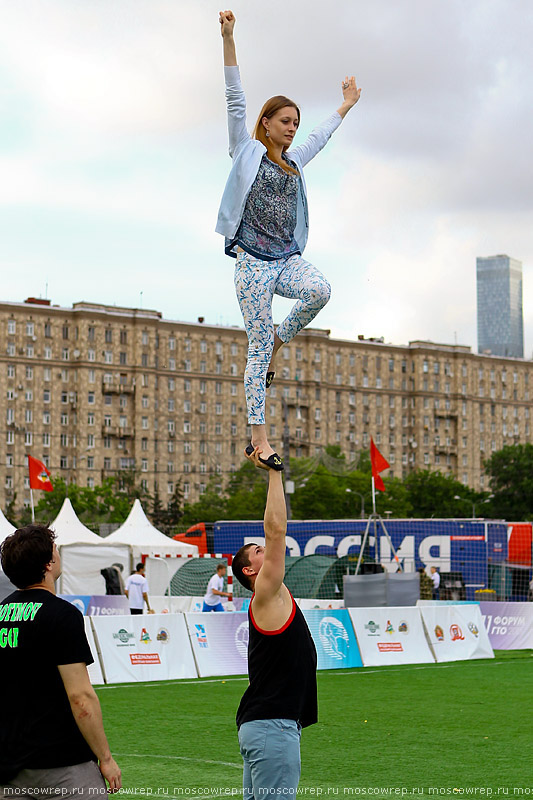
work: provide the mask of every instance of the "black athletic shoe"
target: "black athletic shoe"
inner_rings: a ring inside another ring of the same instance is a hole
[[[273,453],[268,459],[264,459],[259,456],[259,461],[260,461],[269,468],[278,471],[284,471],[284,466],[282,460],[277,453]],[[254,451],[254,448],[252,444],[250,444],[246,447],[245,451],[247,455],[252,455]]]
[[[274,371],[268,371],[266,375],[266,388],[270,387],[274,379],[275,373]]]

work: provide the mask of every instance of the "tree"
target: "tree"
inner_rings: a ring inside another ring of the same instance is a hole
[[[146,505],[150,500],[149,494],[135,483],[135,471],[122,472],[117,476],[104,479],[101,485],[93,488],[79,486],[75,484],[68,484],[60,477],[52,479],[54,488],[53,492],[43,492],[35,507],[35,520],[49,525],[57,516],[67,495],[79,519],[86,525],[96,529],[100,523],[122,523],[130,512],[134,499],[138,497]],[[31,509],[25,508],[19,515],[19,523],[23,525],[31,523]]]
[[[19,518],[16,509],[16,503],[17,493],[15,492],[13,496],[6,506],[5,515],[9,522],[18,527],[18,523],[15,521]]]
[[[458,481],[454,477],[428,470],[416,470],[407,476],[404,483],[408,493],[408,499],[412,507],[412,517],[427,518],[431,517],[442,518],[467,517],[472,516],[472,506],[486,498],[486,494],[476,492]]]
[[[184,527],[187,528],[195,524],[202,522],[213,522],[219,519],[223,519],[226,511],[226,499],[220,492],[218,488],[218,482],[216,478],[212,478],[207,485],[206,490],[195,504],[185,503],[183,510],[183,515],[180,521],[180,529]]]
[[[181,484],[181,479],[179,479],[175,485],[174,491],[169,501],[166,512],[166,519],[163,530],[167,535],[170,535],[172,531],[178,524],[183,516],[183,492]]]
[[[67,495],[67,485],[63,478],[52,476],[53,491],[47,492],[35,491],[33,495],[35,506],[35,520],[44,524],[49,524],[56,518]],[[18,523],[22,527],[31,523],[32,519],[31,508],[26,507],[19,510],[18,515]],[[72,494],[77,494],[78,487],[71,486]]]
[[[376,509],[377,513],[384,517],[388,516],[398,519],[412,516],[413,509],[408,490],[404,482],[397,478],[384,478],[386,492],[376,491]]]
[[[267,493],[267,472],[256,468],[251,462],[245,461],[237,471],[231,475],[226,489],[227,501],[224,519],[262,519],[264,515]]]
[[[513,521],[528,520],[533,519],[533,444],[508,445],[493,454],[485,463],[485,469],[490,477],[490,485],[493,495],[490,504],[490,509],[493,516]]]
[[[167,524],[167,512],[160,499],[158,491],[156,490],[152,498],[151,511],[150,509],[149,516],[153,525],[160,530]]]
[[[333,519],[338,518],[340,508],[346,504],[346,493],[342,479],[330,473],[321,463],[310,476],[302,481],[295,491],[291,498],[291,505],[294,519]]]
[[[295,464],[294,473],[299,477],[295,481],[297,488],[291,500],[294,519],[359,519],[363,510],[366,518],[372,511],[371,472],[363,472],[358,469],[351,471],[345,470],[343,474],[334,474],[321,463],[311,475],[305,476],[305,465]],[[399,479],[385,479],[386,493],[376,492],[376,511],[383,515],[389,510],[394,518],[409,516],[411,509],[407,490]]]

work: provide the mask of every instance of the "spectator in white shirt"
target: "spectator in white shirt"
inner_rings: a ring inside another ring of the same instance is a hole
[[[143,563],[139,562],[136,567],[136,572],[129,576],[126,582],[125,589],[125,594],[129,602],[130,612],[132,615],[139,614],[143,614],[144,604],[145,602],[149,613],[152,613],[148,597],[148,583],[145,577],[145,568]]]
[[[216,572],[209,581],[204,599],[202,612],[223,612],[224,608],[220,598],[225,597],[230,598],[231,594],[227,592],[223,591],[224,583],[224,577],[226,573],[226,565],[222,563],[217,565]]]
[[[439,599],[440,575],[436,567],[432,565],[431,570],[431,579],[433,583],[433,588],[432,597],[435,601]]]

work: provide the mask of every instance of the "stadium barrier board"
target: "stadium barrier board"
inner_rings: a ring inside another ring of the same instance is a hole
[[[247,675],[248,621],[248,615],[244,612],[236,612],[231,614],[192,612],[184,615],[199,677],[231,675]]]
[[[123,595],[69,595],[61,594],[59,597],[74,605],[86,616],[118,616],[131,613],[129,611],[128,599]]]
[[[481,602],[480,607],[490,642],[494,649],[526,649],[533,648],[533,604],[517,603]]]
[[[314,641],[317,653],[317,669],[337,669],[362,667],[363,663],[350,616],[346,609],[313,609],[302,611],[307,623]]]
[[[479,604],[469,605],[425,605],[418,608],[423,620],[427,635],[437,662],[445,662],[494,657],[494,653],[481,616]]]
[[[344,601],[341,599],[335,599],[331,600],[325,599],[297,598],[296,602],[302,610],[323,609],[340,609],[344,608]]]
[[[190,613],[185,615],[190,634],[192,647],[200,677],[223,675],[247,675],[247,652],[249,635],[248,616],[244,611],[226,615],[220,614]],[[349,614],[346,610],[318,610],[303,611],[317,649],[318,669],[334,669],[363,666]]]
[[[114,617],[106,617],[94,616],[90,618],[95,636],[97,646],[101,655],[103,672],[106,683],[119,683],[186,678],[197,678],[197,673],[189,641],[184,615],[180,614],[141,615]]]
[[[92,664],[87,666],[90,681],[94,685],[100,685],[105,683],[101,665],[101,660],[95,640],[90,618],[87,615],[84,619],[84,625],[85,631],[91,652],[94,660]]]
[[[349,612],[354,628],[364,666],[376,666],[398,664],[433,663],[435,659],[429,647],[418,607],[349,608]]]

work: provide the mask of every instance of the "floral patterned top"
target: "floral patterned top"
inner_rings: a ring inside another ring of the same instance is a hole
[[[225,253],[229,255],[234,255],[234,249],[238,246],[254,257],[269,261],[288,257],[301,252],[294,237],[294,231],[296,226],[298,193],[300,189],[300,175],[287,172],[264,154],[257,175],[248,194],[242,219],[234,239],[226,239]],[[296,170],[296,164],[284,155],[281,157]]]

